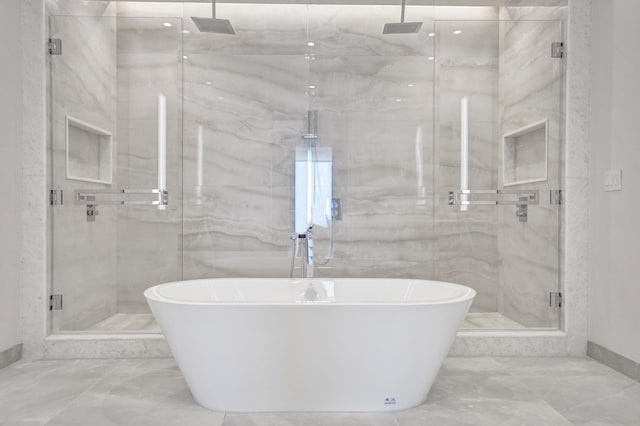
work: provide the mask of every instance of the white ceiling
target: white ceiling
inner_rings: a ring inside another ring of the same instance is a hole
[[[566,6],[568,0],[409,0],[406,5],[427,5],[450,6]],[[374,5],[391,5],[400,4],[402,0],[308,0],[304,1],[296,0],[224,0],[216,2],[222,4],[226,3],[289,4],[351,4]],[[110,0],[118,2],[138,2],[161,3],[210,3],[212,0],[191,0],[187,1],[165,0]],[[88,0],[90,1],[105,2],[105,0]]]

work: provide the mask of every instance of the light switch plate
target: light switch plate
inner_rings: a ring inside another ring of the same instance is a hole
[[[622,169],[612,169],[604,173],[604,191],[608,192],[611,191],[622,191]]]

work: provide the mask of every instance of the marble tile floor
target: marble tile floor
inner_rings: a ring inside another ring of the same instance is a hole
[[[159,333],[160,329],[151,313],[118,313],[109,317],[90,327],[87,331],[104,332],[132,332]],[[519,329],[524,328],[524,326],[509,318],[497,312],[484,312],[480,313],[468,313],[461,328],[464,329]]]
[[[523,325],[498,312],[482,312],[480,313],[468,313],[461,327],[463,329],[519,329],[525,328]]]
[[[159,333],[160,329],[151,313],[117,313],[105,319],[90,327],[87,331],[106,332],[132,332]]]
[[[194,402],[173,359],[85,360],[47,360],[28,362],[22,361],[0,370],[0,426],[55,425],[129,425],[286,426],[361,425],[371,426],[528,425],[543,426],[582,425],[587,426],[640,425],[640,384],[589,358],[450,358],[446,360],[426,402],[418,407],[404,411],[381,413],[226,413],[208,411]]]

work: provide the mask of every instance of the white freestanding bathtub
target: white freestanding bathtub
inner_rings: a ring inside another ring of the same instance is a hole
[[[262,411],[386,411],[406,409],[420,404],[424,401],[476,292],[464,286],[434,281],[391,279],[320,279],[304,280],[270,279],[206,279],[163,284],[147,289],[145,295],[195,399],[201,405],[212,410],[249,412]]]

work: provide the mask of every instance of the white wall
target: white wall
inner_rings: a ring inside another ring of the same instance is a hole
[[[21,77],[21,53],[20,44],[21,0],[4,0],[1,7],[0,18],[0,94],[0,199],[2,205],[0,209],[0,352],[7,350],[21,342],[20,323],[20,262],[21,230],[20,191],[22,183],[20,154],[21,150],[21,114],[22,100]]]
[[[590,185],[590,236],[589,340],[635,361],[640,363],[640,275],[638,269],[640,262],[640,147],[640,51],[638,44],[640,29],[636,19],[640,14],[640,2],[636,0],[593,0],[592,96],[590,156],[591,160]],[[610,168],[621,168],[623,172],[623,190],[619,192],[603,192],[603,173]]]

